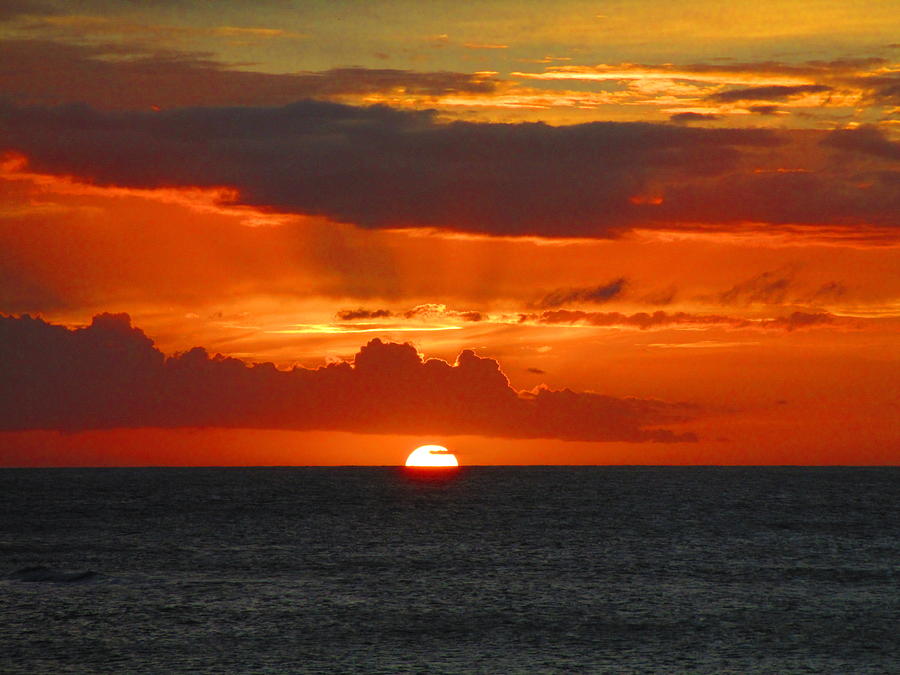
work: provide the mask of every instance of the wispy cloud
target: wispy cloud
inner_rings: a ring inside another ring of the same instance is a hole
[[[715,314],[696,314],[684,312],[670,312],[659,311],[652,313],[641,312],[629,315],[617,312],[588,312],[576,310],[554,310],[532,315],[524,314],[520,316],[520,322],[544,324],[592,326],[599,327],[627,327],[644,330],[678,327],[721,327],[745,329],[749,328],[790,331],[816,327],[842,325],[846,327],[858,325],[857,320],[843,319],[827,312],[803,312],[797,311],[781,317],[757,319]]]
[[[627,284],[626,278],[617,278],[607,283],[592,287],[556,289],[543,297],[536,305],[542,308],[552,308],[559,307],[569,304],[588,303],[601,304],[621,296]]]

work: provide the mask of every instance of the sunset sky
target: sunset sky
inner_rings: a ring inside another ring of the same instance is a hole
[[[900,6],[889,0],[628,1],[214,0],[5,0],[0,12],[0,466],[399,464],[420,443],[440,443],[467,464],[899,464],[900,440]]]

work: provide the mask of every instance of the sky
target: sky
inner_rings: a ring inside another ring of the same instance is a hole
[[[900,461],[900,8],[889,0],[760,0],[754,3],[642,0],[534,2],[207,0],[6,0],[0,11],[0,466],[259,465],[398,465],[421,443],[443,444],[466,464],[880,465]]]

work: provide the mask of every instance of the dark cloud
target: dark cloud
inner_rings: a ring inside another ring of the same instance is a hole
[[[666,190],[664,202],[647,210],[647,217],[659,224],[683,222],[692,224],[709,223],[711,227],[726,230],[733,227],[746,230],[748,225],[757,224],[749,229],[765,233],[775,231],[777,225],[802,237],[804,231],[798,226],[823,226],[842,229],[844,236],[875,244],[896,241],[896,235],[891,232],[900,225],[895,215],[900,211],[900,186],[895,171],[870,172],[864,179],[848,166],[835,162],[829,170],[781,169],[733,173],[713,178],[670,185]],[[842,235],[831,228],[827,235]]]
[[[8,21],[25,16],[45,15],[54,13],[54,8],[46,3],[33,0],[4,0],[0,5],[0,21]]]
[[[747,108],[751,113],[765,116],[778,114],[780,110],[778,106],[774,105],[754,105]]]
[[[629,315],[617,312],[589,312],[573,310],[554,310],[535,315],[521,315],[522,321],[534,321],[545,324],[580,324],[598,326],[621,326],[638,328],[643,330],[680,325],[687,326],[721,326],[744,327],[751,325],[750,321],[739,318],[712,314],[702,315],[679,312],[670,313],[662,311],[651,313],[641,312]]]
[[[692,441],[694,434],[681,434],[658,427],[686,420],[697,413],[690,405],[544,389],[526,393],[513,391],[496,361],[463,350],[454,366],[437,359],[423,360],[412,345],[372,341],[358,351],[352,363],[334,363],[322,368],[279,371],[271,363],[250,364],[195,348],[167,359],[140,330],[131,326],[128,315],[97,315],[89,327],[72,330],[27,317],[0,317],[0,430],[79,430],[124,427],[217,427],[287,429],[324,429],[374,433],[410,433],[473,434],[518,438],[553,438],[590,441]]]
[[[834,281],[828,282],[810,290],[802,291],[797,289],[792,270],[788,269],[767,271],[734,285],[714,298],[708,298],[725,305],[747,306],[753,304],[762,304],[775,305],[792,304],[815,305],[840,300],[848,291],[844,284]]]
[[[783,304],[793,281],[791,274],[786,271],[777,270],[764,272],[740,283],[736,284],[718,296],[718,302],[727,305],[747,305],[756,303],[769,304]]]
[[[543,297],[538,303],[537,307],[546,308],[554,308],[569,304],[584,303],[602,304],[619,296],[623,293],[627,283],[626,278],[618,278],[605,284],[594,287],[557,289]]]
[[[812,60],[800,63],[786,63],[777,61],[747,62],[721,65],[697,64],[684,67],[690,72],[705,73],[724,73],[733,74],[746,73],[768,75],[789,75],[815,77],[871,71],[887,64],[888,60],[882,57],[858,57],[856,58],[841,58],[829,60]],[[669,66],[678,69],[682,69],[677,66]]]
[[[669,120],[676,123],[684,123],[708,121],[714,121],[720,119],[721,115],[707,113],[685,112],[671,114]]]
[[[861,80],[859,84],[866,92],[864,103],[885,106],[896,106],[900,105],[900,73],[896,72],[891,72],[867,77]]]
[[[545,374],[546,371],[540,369],[538,368],[530,367],[526,369],[526,371],[533,374],[541,375]]]
[[[808,304],[818,304],[836,301],[842,298],[846,295],[848,289],[843,283],[832,281],[821,286],[798,301]]]
[[[0,91],[23,102],[51,104],[66,102],[83,102],[103,109],[141,109],[209,105],[280,105],[305,98],[336,98],[403,91],[405,95],[427,98],[450,94],[489,94],[496,90],[499,81],[487,75],[452,72],[420,72],[396,69],[336,68],[325,71],[274,74],[235,69],[211,59],[207,53],[151,52],[121,45],[81,45],[42,40],[0,40]]]
[[[644,330],[680,326],[719,326],[731,328],[758,328],[791,331],[804,328],[838,323],[838,317],[828,313],[815,313],[795,312],[787,316],[770,319],[748,319],[723,315],[657,311],[651,314],[643,312],[628,315],[616,312],[589,312],[570,310],[553,310],[534,315],[520,315],[520,321],[531,321],[543,324],[576,324],[596,326],[617,326],[632,327]]]
[[[880,130],[873,126],[867,125],[852,129],[843,129],[832,131],[823,140],[821,144],[847,151],[862,153],[890,160],[900,160],[900,143],[888,140]]]
[[[477,322],[486,318],[480,311],[448,309],[444,304],[426,303],[403,312],[396,313],[386,309],[371,309],[361,308],[354,310],[344,310],[337,312],[336,317],[341,320],[352,321],[363,319],[372,319],[398,317],[403,317],[407,319],[424,318],[449,318],[472,322]]]
[[[304,101],[281,107],[184,108],[159,112],[103,112],[81,105],[50,107],[0,104],[0,146],[25,154],[37,171],[73,175],[95,183],[135,187],[188,186],[231,186],[239,190],[238,203],[281,212],[312,214],[367,228],[430,227],[495,235],[531,235],[561,237],[614,237],[633,227],[672,228],[758,224],[896,227],[900,186],[885,172],[864,184],[842,167],[827,172],[756,170],[752,165],[762,149],[770,160],[790,150],[791,134],[762,129],[708,129],[663,124],[598,122],[555,127],[540,123],[500,124],[463,122],[441,123],[431,111],[400,111],[383,106],[357,107],[320,101]],[[881,157],[891,158],[895,146],[885,141],[876,147]]]
[[[645,123],[593,123],[554,127],[543,124],[438,123],[431,112],[399,111],[382,106],[358,107],[308,100],[277,108],[191,108],[157,112],[101,112],[85,106],[23,107],[7,103],[0,107],[1,145],[24,153],[38,171],[72,174],[97,183],[142,187],[182,185],[237,187],[241,203],[279,211],[317,214],[368,228],[427,226],[502,235],[590,236],[609,237],[634,224],[647,222],[648,207],[631,201],[651,181],[697,180],[733,170],[743,147],[770,148],[784,143],[774,132],[757,129],[696,129]]]
[[[653,291],[645,295],[641,299],[642,301],[651,305],[668,305],[673,303],[678,294],[678,288],[672,284],[671,286]]]
[[[766,328],[771,328],[792,331],[809,327],[833,324],[836,322],[836,317],[828,313],[811,313],[799,312],[794,312],[787,316],[765,321],[761,325]]]
[[[348,321],[363,319],[385,318],[392,317],[393,313],[391,311],[384,309],[369,310],[361,308],[356,310],[344,310],[337,312],[336,317],[341,320]]]
[[[437,317],[457,319],[474,322],[481,321],[484,317],[481,312],[476,311],[448,309],[445,305],[434,303],[425,303],[417,306],[403,313],[403,316],[408,319],[417,318],[433,318]]]
[[[832,87],[825,85],[812,84],[814,85],[771,85],[728,90],[711,94],[707,99],[723,102],[752,101],[756,100],[773,101],[782,101],[807,94],[831,91]]]

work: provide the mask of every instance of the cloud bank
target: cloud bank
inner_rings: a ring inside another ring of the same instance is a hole
[[[889,165],[862,175],[840,160],[822,171],[757,169],[752,163],[790,151],[791,135],[762,129],[705,129],[665,124],[600,122],[554,127],[541,123],[500,124],[463,122],[441,123],[431,111],[402,111],[382,106],[360,107],[317,101],[303,101],[281,107],[188,108],[157,112],[102,112],[80,104],[52,107],[0,104],[0,147],[26,155],[34,171],[71,175],[96,184],[146,188],[187,186],[236,188],[238,203],[270,211],[319,215],[366,228],[437,228],[490,235],[609,238],[633,228],[726,227],[730,224],[895,228],[900,207],[900,171]],[[863,135],[842,132],[820,137],[837,152],[894,160],[896,147],[871,128]]]
[[[542,388],[529,392],[516,392],[496,362],[465,349],[453,365],[438,359],[423,360],[412,345],[371,341],[349,362],[334,363],[322,368],[279,371],[271,363],[249,364],[198,348],[167,358],[140,329],[132,327],[127,314],[100,314],[88,327],[72,330],[29,317],[0,317],[0,399],[7,403],[0,409],[0,430],[81,430],[123,427],[207,427],[340,430],[367,433],[413,433],[470,434],[516,438],[550,438],[588,441],[673,442],[697,440],[692,433],[676,433],[661,426],[687,420],[697,412],[691,405]]]

